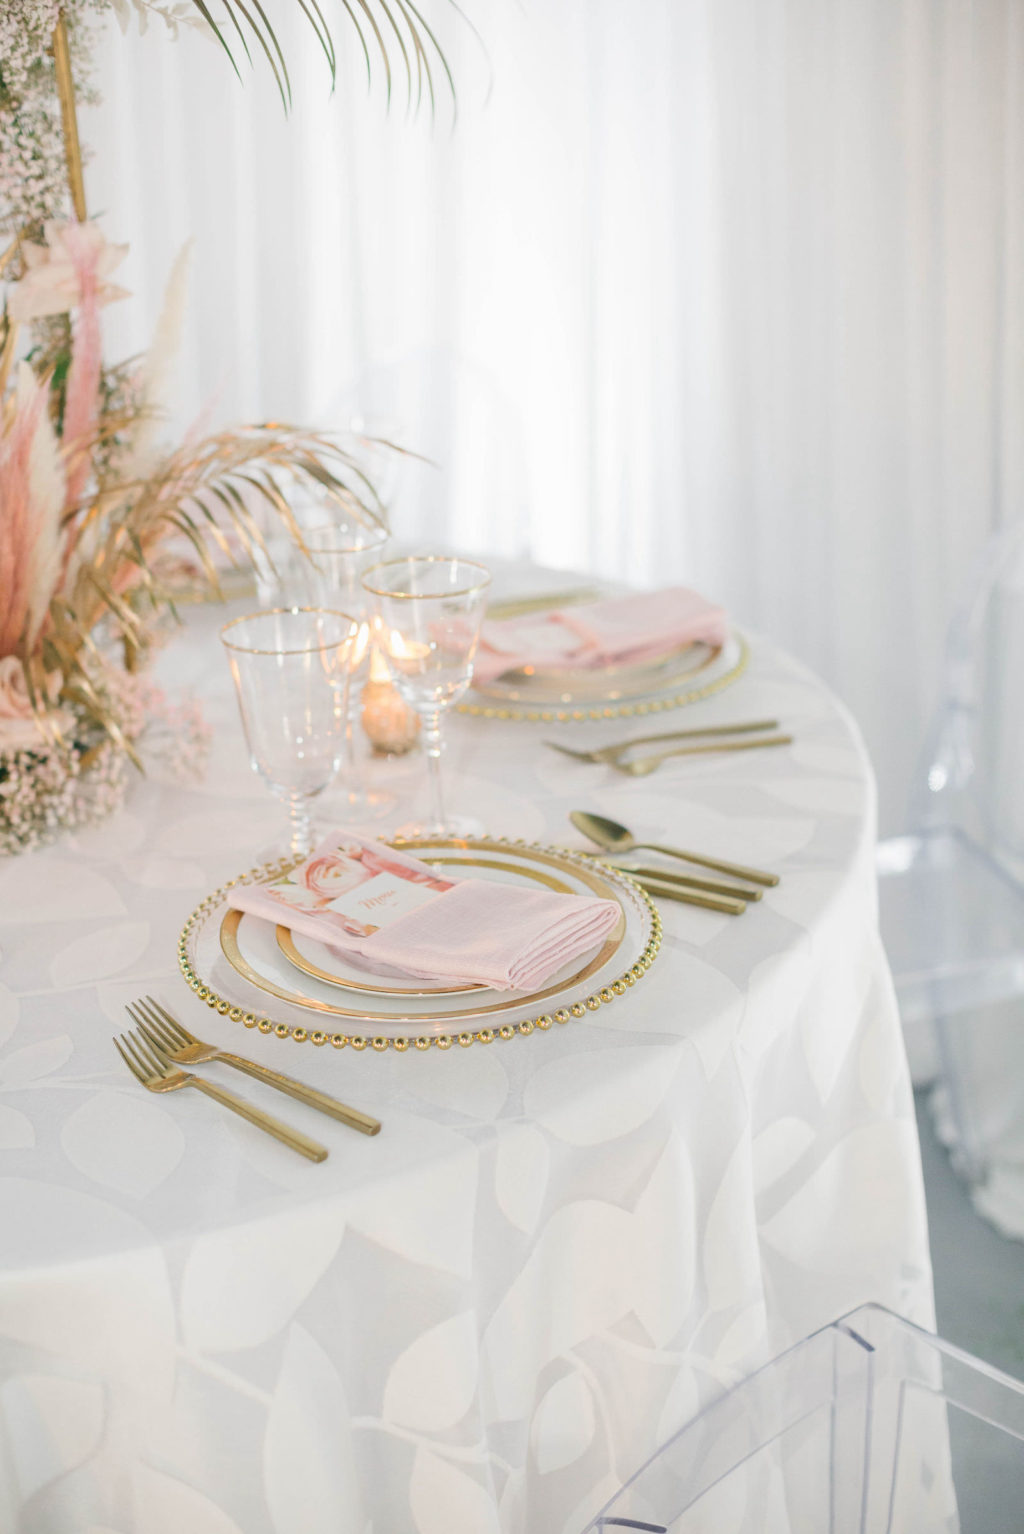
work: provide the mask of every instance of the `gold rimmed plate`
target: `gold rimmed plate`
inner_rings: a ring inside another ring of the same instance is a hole
[[[386,969],[378,973],[340,950],[278,924],[276,931],[276,941],[283,955],[299,971],[327,984],[358,992],[403,997],[439,997],[483,991],[485,987],[473,984],[461,985],[430,981]],[[558,893],[573,893],[570,884],[547,871],[503,858],[490,858],[466,852],[455,858],[451,853],[424,855],[421,860],[427,864],[470,869],[474,876],[481,876],[480,870],[490,871],[484,877],[493,877],[494,870],[519,882],[534,882]]]
[[[697,643],[680,647],[658,661],[641,665],[554,671],[546,666],[529,671],[510,671],[488,683],[474,686],[467,700],[455,706],[460,713],[482,717],[546,723],[567,723],[627,717],[642,717],[703,700],[727,688],[744,673],[750,654],[745,638],[734,631],[719,648]]]
[[[660,655],[641,662],[584,667],[565,664],[543,663],[507,671],[489,682],[476,685],[474,690],[482,696],[500,701],[530,705],[598,701],[614,702],[623,699],[642,697],[665,686],[674,686],[698,675],[718,660],[723,648],[697,642],[669,648]]]
[[[313,975],[308,968],[298,972],[281,954],[276,927],[260,918],[228,909],[223,918],[220,937],[222,952],[235,972],[265,994],[300,1007],[353,1020],[373,1029],[397,1026],[414,1032],[422,1024],[462,1031],[467,1021],[515,1011],[532,1002],[557,1004],[556,998],[583,984],[614,959],[627,931],[624,916],[606,939],[557,973],[545,987],[529,994],[475,987],[471,997],[450,988],[431,993],[379,988],[380,976],[368,975],[376,989],[352,988],[347,996],[338,997],[334,974]],[[569,868],[566,856],[532,849],[501,854],[496,844],[487,839],[463,841],[421,840],[405,845],[416,853],[430,856],[433,864],[449,873],[513,883],[537,883],[537,872],[545,873],[544,883],[552,882],[551,870],[560,869],[560,891],[616,899],[613,881],[588,866]],[[326,945],[314,945],[327,953]]]
[[[455,874],[534,884],[616,900],[623,915],[607,938],[579,957],[534,993],[497,992],[481,986],[462,992],[429,993],[392,990],[393,977],[366,976],[379,990],[338,985],[336,973],[324,979],[301,968],[282,952],[274,924],[229,908],[230,885],[215,893],[194,912],[182,936],[178,953],[187,979],[200,996],[220,1010],[283,1036],[387,1048],[449,1043],[455,1035],[460,1043],[523,1031],[581,1015],[626,992],[647,969],[660,941],[659,921],[650,900],[627,875],[578,853],[483,838],[454,842],[423,840],[399,844]],[[253,870],[236,882],[259,882],[281,875],[282,863]]]

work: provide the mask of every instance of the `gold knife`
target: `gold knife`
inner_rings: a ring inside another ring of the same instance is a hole
[[[735,882],[727,882],[674,873],[653,867],[624,864],[615,865],[635,879],[649,879],[715,894],[724,895],[750,902],[761,900],[763,889]]]
[[[636,881],[647,893],[660,899],[669,899],[698,906],[736,916],[743,914],[747,908],[745,900],[687,890],[678,885],[670,885],[657,880],[640,877]]]

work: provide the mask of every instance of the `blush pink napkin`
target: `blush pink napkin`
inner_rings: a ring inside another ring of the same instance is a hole
[[[486,683],[506,671],[533,665],[564,665],[589,669],[611,664],[639,663],[673,647],[700,641],[713,645],[723,644],[729,630],[726,612],[687,588],[669,588],[658,591],[616,598],[540,615],[484,622],[474,668],[474,679]],[[537,645],[538,632],[543,632],[544,645]]]
[[[291,875],[292,879],[339,847],[357,846],[390,872],[402,866],[417,883],[448,883],[448,888],[417,909],[404,913],[368,937],[356,937],[343,930],[335,912],[298,909],[284,904],[263,886],[240,886],[231,891],[230,904],[235,908],[288,927],[367,963],[418,977],[448,981],[454,985],[481,984],[499,991],[540,989],[557,970],[604,939],[622,914],[616,902],[473,878],[452,880],[448,868],[440,878],[437,870],[401,852],[347,833],[334,833],[319,844],[311,858]]]

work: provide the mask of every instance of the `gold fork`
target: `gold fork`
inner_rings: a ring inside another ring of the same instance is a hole
[[[605,746],[586,750],[547,740],[541,743],[552,749],[578,760],[603,764],[617,765],[625,753],[640,745],[734,736],[778,730],[778,721],[773,719],[667,732],[634,737]]]
[[[746,751],[792,744],[793,736],[786,734],[776,734],[761,737],[755,740],[731,741],[705,745],[694,745],[666,750],[656,754],[627,761],[609,760],[608,764],[615,772],[632,777],[643,777],[651,774],[664,762],[671,758],[707,754]]]
[[[211,1061],[220,1061],[286,1093],[294,1098],[367,1135],[376,1135],[382,1126],[379,1121],[300,1081],[266,1066],[202,1042],[192,1034],[152,997],[148,996],[125,1008],[149,1043],[176,1064],[195,1065]]]
[[[159,1093],[173,1091],[189,1086],[196,1088],[312,1161],[323,1162],[328,1156],[327,1148],[234,1094],[190,1073],[174,1068],[141,1037],[130,1030],[113,1041],[123,1060],[137,1080],[148,1090]]]

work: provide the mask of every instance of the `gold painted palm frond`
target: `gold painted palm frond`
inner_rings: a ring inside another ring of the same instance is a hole
[[[86,629],[91,630],[107,610],[123,627],[126,638],[135,638],[143,625],[125,594],[160,599],[152,571],[152,558],[174,534],[184,538],[192,548],[215,593],[219,586],[213,550],[237,566],[239,548],[247,561],[269,556],[258,513],[261,507],[280,519],[300,549],[305,547],[287,492],[294,484],[310,486],[367,523],[382,524],[386,514],[354,450],[319,433],[276,423],[222,431],[197,443],[187,443],[164,459],[151,475],[137,483],[104,482],[69,524],[63,595]]]
[[[102,682],[106,663],[96,638],[104,623],[120,642],[130,668],[147,647],[154,614],[173,600],[161,582],[158,557],[176,535],[188,542],[214,594],[221,594],[216,555],[236,568],[268,553],[259,513],[264,508],[281,521],[301,549],[306,549],[288,497],[296,485],[310,487],[367,523],[382,524],[385,511],[359,460],[359,441],[349,445],[316,432],[274,423],[220,432],[169,454],[144,481],[105,481],[65,522],[64,567],[38,651],[25,659],[32,694],[47,697],[47,677],[61,676],[61,700],[74,704],[125,749],[131,751]],[[370,446],[394,448],[374,439]]]
[[[426,94],[432,115],[436,109],[438,89],[442,84],[455,102],[455,84],[447,58],[433,26],[415,0],[329,0],[339,5],[346,21],[355,30],[364,57],[369,83],[377,58],[385,74],[387,97],[390,103],[395,76],[404,74],[409,107],[418,111]],[[286,110],[291,104],[291,84],[284,52],[261,0],[191,0],[226,52],[233,68],[239,74],[233,43],[252,64],[253,55],[250,43],[264,56],[272,72]],[[333,35],[319,0],[291,0],[305,16],[327,60],[333,86],[336,80],[337,58]],[[444,1],[479,40],[479,34],[457,0]],[[219,4],[223,19],[218,23],[212,11]]]

